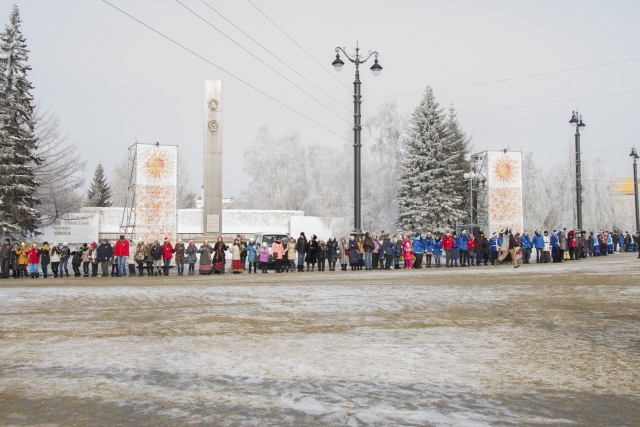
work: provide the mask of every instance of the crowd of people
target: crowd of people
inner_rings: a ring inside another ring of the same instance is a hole
[[[138,241],[135,247],[122,235],[113,245],[106,239],[72,248],[66,243],[60,244],[15,242],[5,239],[0,249],[1,278],[24,278],[55,277],[69,277],[69,262],[74,277],[120,276],[168,276],[174,266],[178,275],[183,275],[187,264],[187,275],[200,274],[221,274],[225,272],[228,253],[231,257],[231,270],[234,274],[258,272],[267,273],[271,266],[276,273],[325,271],[327,266],[333,272],[340,263],[340,270],[409,269],[498,265],[510,263],[517,269],[521,264],[531,264],[534,254],[536,263],[556,263],[624,252],[634,252],[640,249],[640,233],[601,232],[597,233],[571,230],[535,231],[531,236],[526,230],[521,234],[508,229],[492,233],[490,237],[481,231],[472,235],[463,228],[459,234],[455,231],[408,235],[389,235],[382,232],[380,236],[369,234],[323,240],[311,235],[308,239],[303,231],[298,238],[274,239],[271,245],[238,236],[228,246],[220,236],[212,247],[207,239],[199,247],[191,240],[186,244],[180,239],[173,245],[167,237],[162,244],[157,240],[150,242]]]

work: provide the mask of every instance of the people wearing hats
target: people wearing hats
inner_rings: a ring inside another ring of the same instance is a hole
[[[447,230],[441,244],[443,249],[445,253],[445,267],[450,267],[453,265],[452,260],[452,251],[455,245],[454,239],[451,235],[450,231]]]
[[[116,277],[126,276],[126,261],[129,256],[129,244],[128,240],[126,240],[124,235],[120,235],[118,240],[115,244],[114,251],[114,255],[116,258]]]
[[[101,273],[101,277],[108,277],[109,272],[108,269],[108,264],[113,255],[113,249],[111,245],[106,238],[103,238],[98,246],[96,253],[99,264],[100,262]]]
[[[296,242],[295,249],[298,254],[298,272],[304,271],[304,264],[305,256],[307,249],[307,245],[308,243],[304,232],[301,232],[299,237]]]
[[[175,261],[177,270],[179,276],[184,276],[184,263],[186,262],[185,251],[185,246],[182,240],[183,239],[179,239],[174,248],[175,256]]]
[[[431,232],[428,232],[422,242],[423,247],[423,251],[426,268],[432,268],[432,261],[434,250],[434,240],[432,236]]]
[[[164,242],[162,246],[163,272],[162,274],[165,276],[169,276],[169,271],[172,258],[175,251],[168,237],[165,237]]]
[[[541,263],[542,261],[542,254],[544,246],[544,240],[540,231],[541,230],[536,230],[532,239],[531,240],[532,248],[536,248],[536,263]]]
[[[37,278],[39,275],[39,271],[38,266],[40,262],[40,250],[37,242],[33,242],[31,248],[27,252],[29,268],[30,278]]]
[[[461,267],[468,266],[469,262],[468,239],[466,228],[462,228],[459,237],[457,237],[457,242],[459,250],[460,258],[460,263]]]
[[[138,266],[138,276],[141,277],[144,275],[144,270],[145,264],[147,257],[147,251],[146,246],[141,238],[139,238],[136,247],[134,254],[134,259]]]
[[[532,243],[527,230],[525,230],[523,234],[519,239],[521,248],[522,248],[523,262],[525,264],[529,264],[529,262],[531,255],[532,247]]]
[[[423,241],[422,237],[420,233],[415,233],[412,245],[413,256],[415,257],[415,261],[413,265],[413,269],[422,269],[422,262],[424,254],[424,248]]]
[[[495,265],[497,263],[497,259],[499,254],[500,246],[499,237],[497,232],[493,232],[491,238],[489,239],[490,251],[490,260],[492,265]]]
[[[67,242],[63,242],[60,255],[60,277],[64,277],[65,273],[67,278],[69,277],[68,262],[71,256],[71,250]]]
[[[565,257],[565,252],[566,252],[568,248],[567,241],[567,233],[566,228],[562,228],[564,229],[558,231],[558,238],[559,258],[559,262],[563,262]]]
[[[48,242],[45,241],[40,249],[40,264],[43,274],[43,278],[47,279],[48,275],[48,269],[50,262],[50,248]]]
[[[501,254],[498,258],[497,262],[501,262],[506,259],[507,255],[510,255],[514,268],[518,268],[519,266],[517,259],[516,252],[517,243],[516,242],[513,233],[511,229],[507,229],[503,236],[503,243],[501,247]],[[506,251],[504,251],[504,246],[508,247]]]
[[[263,242],[259,250],[259,260],[261,267],[262,274],[263,273],[268,273],[267,269],[268,265],[269,255],[269,249],[266,242]]]
[[[249,274],[252,274],[252,268],[254,273],[257,273],[257,264],[258,248],[253,238],[250,238],[246,248],[247,254],[247,261],[249,265]],[[295,241],[292,237],[288,246],[288,250],[294,249],[294,254],[289,256],[292,269],[295,264]]]
[[[96,242],[92,242],[89,246],[90,246],[90,253],[91,273],[91,277],[97,277],[98,273],[98,269],[100,262],[97,255],[97,250],[98,246]]]
[[[83,277],[89,277],[89,267],[91,259],[91,248],[85,243],[82,247],[82,253],[81,258],[82,256]]]
[[[195,275],[195,264],[198,260],[198,255],[199,251],[195,244],[194,240],[190,240],[185,250],[186,258],[188,265],[188,275]]]
[[[60,261],[60,256],[61,252],[60,248],[58,244],[54,242],[52,247],[50,251],[50,259],[51,263],[50,264],[54,279],[58,277],[58,272]]]

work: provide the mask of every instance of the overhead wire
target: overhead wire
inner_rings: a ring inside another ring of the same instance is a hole
[[[338,100],[333,97],[311,81],[303,75],[297,71],[284,61],[274,54],[268,49],[244,31],[228,19],[217,10],[210,5],[204,0],[200,1],[239,31],[268,53],[277,60],[311,85],[318,90],[331,99],[350,112],[352,112],[349,108],[345,106]]]
[[[332,113],[348,124],[352,124],[349,121],[326,105],[309,93],[278,71],[230,37],[223,32],[197,13],[191,9],[179,0],[174,0],[179,4],[196,16],[209,26],[217,31],[232,42],[245,51],[273,71],[286,80],[298,89],[314,100],[319,104]]]
[[[304,52],[315,62],[324,70],[335,79],[351,92],[353,90],[350,88],[341,81],[324,66],[318,61],[289,35],[272,20],[259,8],[250,0],[247,0],[250,4],[277,28]]]
[[[607,94],[588,97],[584,97],[564,100],[553,101],[541,103],[531,104],[516,106],[500,108],[484,110],[465,112],[459,112],[456,114],[461,115],[476,114],[490,112],[530,107],[545,105],[555,104],[567,102],[576,101],[599,98],[622,95],[627,94],[640,92],[640,89],[636,90]]]
[[[140,24],[176,45],[211,65],[247,86],[251,88],[284,107],[289,110],[311,122],[331,133],[346,141],[351,142],[350,140],[323,125],[284,103],[237,76],[219,66],[197,53],[164,34],[138,19],[106,0],[102,0],[102,1]]]
[[[637,61],[640,61],[639,57],[630,59],[594,65],[561,70],[515,77],[494,80],[469,84],[448,87],[437,89],[439,88],[434,88],[435,91],[441,91],[461,88],[485,85],[497,83],[517,80],[543,76],[564,73],[581,70],[601,67]],[[374,100],[381,99],[414,95],[424,93],[424,91],[419,92],[415,92],[393,95],[375,98],[369,98],[366,100]]]

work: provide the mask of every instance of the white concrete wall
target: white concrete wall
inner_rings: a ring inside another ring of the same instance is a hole
[[[264,210],[222,210],[222,233],[229,234],[251,234],[259,232],[289,233],[290,217],[300,217],[304,216],[304,211]],[[101,208],[85,207],[80,210],[85,213],[97,213],[99,217],[99,233],[119,233],[123,215],[124,208],[120,207]],[[202,209],[178,209],[178,234],[191,234],[202,233]]]

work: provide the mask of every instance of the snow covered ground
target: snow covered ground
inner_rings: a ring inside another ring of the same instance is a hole
[[[640,262],[632,255],[618,255],[555,265],[530,265],[516,270],[506,266],[407,271],[337,272],[180,277],[0,280],[0,426],[42,425],[240,425],[244,426],[373,425],[467,426],[506,425],[640,425]]]

